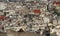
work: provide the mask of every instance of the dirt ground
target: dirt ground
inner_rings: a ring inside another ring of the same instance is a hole
[[[0,36],[7,36],[7,34],[2,32],[0,32]]]

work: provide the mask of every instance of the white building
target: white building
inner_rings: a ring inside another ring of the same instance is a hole
[[[5,3],[0,2],[0,10],[4,10],[7,6],[7,4]]]

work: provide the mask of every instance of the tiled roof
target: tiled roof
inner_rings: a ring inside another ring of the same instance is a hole
[[[60,4],[60,2],[55,2],[52,4]]]

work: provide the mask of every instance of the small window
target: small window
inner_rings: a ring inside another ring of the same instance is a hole
[[[0,12],[3,12],[3,10],[0,10]]]

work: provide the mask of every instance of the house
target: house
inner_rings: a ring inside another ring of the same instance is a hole
[[[59,14],[60,12],[60,2],[55,1],[53,4],[54,8],[58,11]]]

